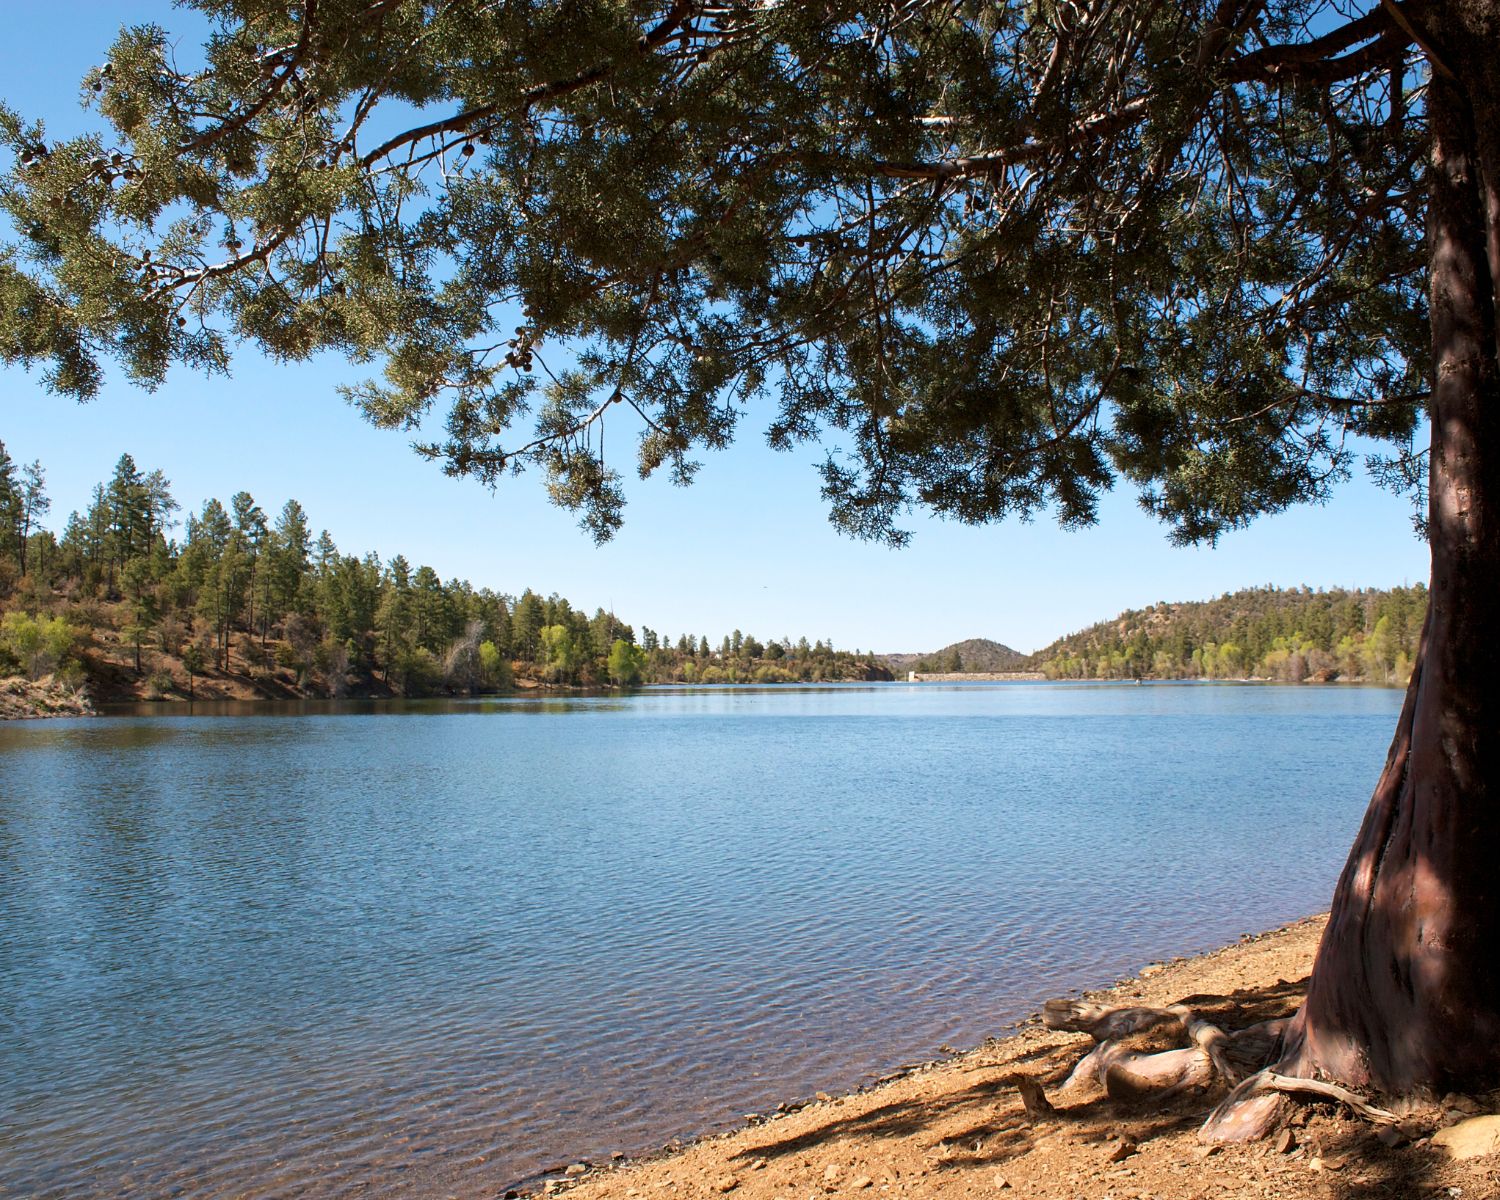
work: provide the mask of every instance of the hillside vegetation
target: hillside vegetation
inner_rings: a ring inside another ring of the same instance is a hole
[[[1060,639],[1032,656],[1027,664],[1055,679],[1183,678],[1265,678],[1289,682],[1351,680],[1401,685],[1409,676],[1427,603],[1427,588],[1420,584],[1386,590],[1360,590],[1263,587],[1243,590],[1202,602],[1159,603],[1142,610],[1133,610]]]
[[[988,639],[976,638],[962,641],[927,654],[892,654],[884,656],[884,660],[897,672],[916,671],[920,673],[994,673],[1018,670],[1025,660],[1025,656],[1006,645]]]
[[[411,696],[502,691],[514,686],[628,686],[650,682],[722,683],[889,679],[889,671],[871,656],[841,651],[822,641],[762,640],[735,630],[712,644],[706,634],[670,636],[643,626],[639,630],[600,608],[590,616],[561,596],[525,589],[517,596],[453,579],[405,559],[343,553],[326,530],[314,539],[308,515],[296,500],[287,500],[274,520],[243,490],[226,505],[213,498],[177,526],[178,504],[162,471],[142,472],[128,453],[95,489],[88,509],[70,515],[60,537],[40,524],[50,507],[40,463],[18,468],[0,443],[0,677],[43,678],[103,701],[179,697]]]
[[[760,683],[890,679],[893,671],[991,673],[1033,668],[1057,679],[1264,677],[1293,682],[1349,679],[1398,684],[1409,675],[1426,602],[1424,586],[1379,590],[1248,589],[1205,602],[1160,603],[1069,635],[1029,658],[991,639],[969,639],[928,654],[877,657],[802,639],[761,640],[736,630],[718,639],[635,628],[600,608],[590,615],[562,597],[525,589],[518,596],[441,577],[429,566],[341,552],[326,530],[315,539],[300,503],[289,499],[272,521],[246,491],[224,503],[211,499],[177,527],[178,506],[161,471],[142,472],[126,454],[83,512],[70,514],[60,537],[40,524],[50,506],[40,463],[17,468],[0,444],[0,677],[50,678],[49,688],[87,692],[97,701],[180,696],[263,697],[463,694],[522,686],[629,686],[649,682]]]

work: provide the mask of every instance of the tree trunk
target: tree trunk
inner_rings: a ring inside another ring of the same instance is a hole
[[[1433,563],[1429,606],[1407,695],[1387,762],[1336,890],[1302,1011],[1287,1032],[1281,1073],[1329,1079],[1397,1099],[1424,1101],[1448,1091],[1477,1091],[1500,1085],[1500,723],[1500,454],[1500,353],[1495,304],[1500,280],[1500,95],[1494,61],[1500,41],[1500,2],[1480,0],[1428,9],[1437,56],[1427,102],[1433,142],[1428,221],[1433,368],[1429,533]],[[1271,1097],[1231,1098],[1203,1130],[1208,1140],[1241,1140],[1263,1134],[1284,1101]]]

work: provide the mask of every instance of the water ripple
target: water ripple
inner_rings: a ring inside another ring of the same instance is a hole
[[[1400,698],[1390,692],[1267,688],[885,688],[650,692],[625,699],[369,705],[284,716],[138,718],[0,728],[0,1197],[413,1197],[494,1192],[567,1161],[650,1148],[816,1090],[851,1086],[898,1063],[993,1034],[1053,992],[1114,977],[1154,957],[1204,948],[1322,906],[1380,762]],[[1272,881],[1254,869],[1266,828],[1302,830]]]

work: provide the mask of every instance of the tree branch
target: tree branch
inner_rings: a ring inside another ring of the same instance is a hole
[[[476,107],[448,118],[404,131],[362,156],[360,164],[366,168],[401,147],[431,136],[468,129],[476,122],[496,115],[510,106],[498,103]],[[593,65],[568,78],[535,85],[521,93],[513,103],[514,108],[527,109],[538,103],[571,94],[605,78],[615,70],[617,62],[608,60]],[[636,48],[639,53],[646,53],[665,42],[694,10],[696,4],[679,0],[661,21],[638,40]]]

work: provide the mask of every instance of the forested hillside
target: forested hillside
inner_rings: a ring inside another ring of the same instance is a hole
[[[515,685],[632,685],[644,682],[776,682],[890,678],[882,664],[818,641],[763,641],[736,630],[712,643],[706,635],[668,635],[643,627],[639,631],[600,608],[591,617],[564,598],[527,589],[513,595],[440,575],[405,558],[342,552],[326,530],[315,536],[309,516],[295,499],[270,516],[247,491],[207,502],[178,522],[181,509],[162,470],[143,471],[126,453],[110,478],[96,486],[87,510],[70,514],[59,536],[41,523],[50,509],[42,464],[18,465],[0,448],[0,675],[54,676],[103,700],[182,696],[418,695],[503,690]]]
[[[1292,682],[1352,679],[1383,683],[1404,683],[1409,676],[1428,598],[1424,585],[1385,590],[1247,589],[1204,602],[1162,603],[1117,617],[1061,639],[1032,656],[1029,664],[1053,678],[1269,678]]]
[[[1008,646],[989,639],[975,638],[952,644],[934,652],[923,654],[890,654],[883,657],[893,670],[902,672],[914,670],[920,673],[996,673],[1018,670],[1026,657]]]

